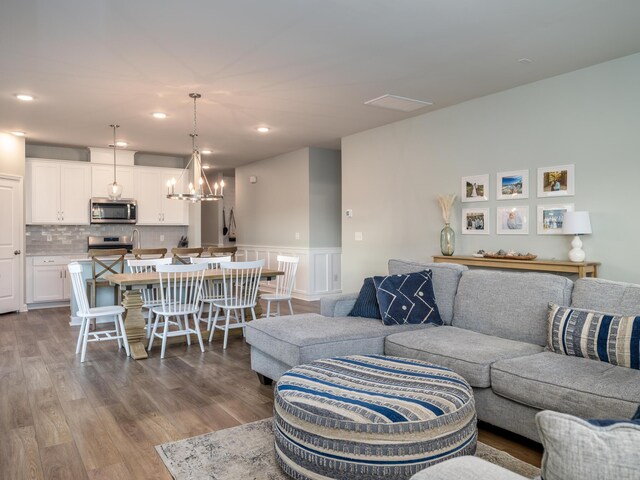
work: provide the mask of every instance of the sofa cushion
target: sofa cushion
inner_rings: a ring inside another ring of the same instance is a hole
[[[376,288],[372,277],[364,278],[364,281],[352,310],[349,312],[348,316],[362,317],[367,318],[381,319],[380,309],[378,303],[376,295]]]
[[[432,271],[434,292],[436,301],[438,305],[441,318],[446,325],[451,325],[453,314],[454,301],[460,277],[463,272],[468,270],[467,266],[445,263],[422,263],[391,259],[388,263],[389,274],[405,274],[422,271],[428,269]]]
[[[414,332],[408,332],[396,333],[387,337],[385,341],[385,354],[389,355],[422,360],[449,368],[462,376],[475,388],[484,388],[491,386],[490,368],[493,363],[501,359],[535,354],[543,351],[542,347],[523,342],[519,342],[482,334],[454,327],[443,326]]]
[[[582,278],[575,282],[572,298],[571,306],[577,308],[589,309],[604,312],[611,312],[617,315],[638,315],[640,312],[640,285],[612,281],[594,278]]]
[[[640,426],[629,423],[624,423],[602,427],[592,425],[582,419],[569,415],[548,411],[537,413],[536,420],[544,448],[541,475],[546,480],[591,480],[614,479],[640,479]]]
[[[460,456],[429,467],[415,474],[409,480],[457,480],[461,479],[468,480],[528,480],[528,478],[517,474],[490,462],[473,456]]]
[[[379,307],[384,325],[418,324],[428,324],[443,325],[435,298],[432,281],[432,274],[430,270],[425,270],[408,274],[399,274],[373,277]]]
[[[571,298],[572,282],[563,276],[535,273],[522,273],[481,270],[470,270],[462,273],[455,301],[453,326],[508,339],[530,343],[542,346],[546,345],[547,335],[547,315],[549,303],[568,305]]]
[[[258,319],[247,324],[246,339],[249,344],[265,352],[274,358],[289,365],[294,366],[323,358],[353,354],[384,354],[384,338],[391,333],[427,328],[427,325],[408,325],[386,326],[379,320],[356,317],[326,317],[316,314],[298,314],[298,315]]]
[[[640,396],[640,371],[583,358],[561,355],[551,352],[544,352],[532,356],[502,360],[493,364],[491,371],[491,387],[497,394],[518,402],[540,409],[549,409],[571,414],[586,418],[631,418],[636,410]]]
[[[605,362],[629,368],[640,369],[640,316],[620,316],[597,312],[590,310],[550,305],[548,316],[548,335],[547,348],[553,352],[566,355],[582,357]]]

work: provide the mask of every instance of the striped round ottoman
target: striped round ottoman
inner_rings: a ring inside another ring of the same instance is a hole
[[[351,356],[320,360],[293,368],[280,378],[274,390],[274,425],[276,458],[283,471],[293,479],[407,479],[420,470],[453,457],[475,454],[477,435],[475,406],[471,387],[463,378],[446,368],[416,360],[374,355],[370,356]]]

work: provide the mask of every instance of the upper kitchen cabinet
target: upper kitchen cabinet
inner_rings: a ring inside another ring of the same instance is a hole
[[[112,184],[114,176],[113,166],[101,165],[91,165],[91,197],[108,197],[108,185]],[[116,172],[116,181],[123,186],[122,199],[135,199],[134,176],[134,167],[128,166],[118,166]]]
[[[26,223],[31,224],[58,224],[81,225],[89,224],[89,202],[91,195],[90,187],[91,183],[91,166],[80,162],[66,162],[53,160],[28,158],[26,164]]]
[[[186,179],[180,179],[182,169],[176,169],[145,167],[135,167],[135,185],[136,199],[138,203],[138,224],[145,225],[188,225],[188,201],[166,199],[167,189],[167,182],[174,178],[179,182],[176,186],[176,191],[184,191],[186,187]]]

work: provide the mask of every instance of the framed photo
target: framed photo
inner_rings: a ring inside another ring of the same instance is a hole
[[[462,234],[488,235],[490,233],[489,212],[488,208],[467,208],[462,210]]]
[[[481,175],[462,177],[461,184],[461,202],[475,202],[488,201],[489,187],[489,174]]]
[[[574,211],[574,204],[557,204],[553,205],[538,205],[537,210],[537,235],[560,235],[562,232],[562,228],[564,213],[568,211]]]
[[[575,194],[575,169],[574,165],[561,165],[563,166],[546,167],[538,168],[537,183],[537,197],[572,196]]]
[[[497,213],[496,217],[497,225],[496,234],[525,235],[529,233],[529,206],[513,206],[511,207],[497,207]]]
[[[518,170],[520,171],[501,172],[497,173],[497,181],[496,185],[497,195],[497,200],[516,199],[524,199],[529,198],[529,170]]]

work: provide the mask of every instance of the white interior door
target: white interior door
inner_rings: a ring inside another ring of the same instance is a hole
[[[21,178],[0,177],[0,217],[0,313],[19,311],[21,304],[21,293],[22,229],[23,218],[22,205]]]

